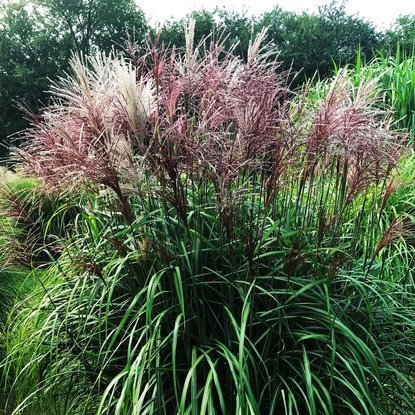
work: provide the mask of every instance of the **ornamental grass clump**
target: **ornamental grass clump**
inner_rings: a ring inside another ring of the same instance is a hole
[[[274,55],[261,45],[262,32],[251,45],[246,63],[224,51],[221,44],[213,42],[208,50],[192,43],[193,23],[187,29],[187,49],[182,52],[155,44],[144,55],[128,59],[102,55],[73,61],[73,75],[54,86],[55,101],[31,129],[16,156],[28,173],[44,181],[50,189],[87,188],[89,192],[63,243],[62,254],[43,269],[42,294],[18,306],[6,338],[8,357],[3,363],[4,383],[13,397],[9,410],[57,414],[414,414],[415,387],[413,383],[415,349],[413,271],[414,253],[410,236],[412,217],[408,209],[395,210],[389,205],[400,190],[400,158],[406,151],[400,135],[389,129],[387,115],[373,108],[377,93],[371,82],[354,87],[346,71],[337,75],[323,100],[316,102],[290,91]],[[28,333],[20,343],[21,330]]]

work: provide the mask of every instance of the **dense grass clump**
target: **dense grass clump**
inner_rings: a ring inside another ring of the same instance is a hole
[[[30,131],[17,157],[27,171],[57,191],[75,186],[89,189],[65,238],[61,237],[62,249],[41,271],[39,290],[16,307],[6,337],[7,358],[3,362],[4,383],[10,394],[8,409],[14,413],[75,414],[414,414],[415,311],[412,234],[413,230],[410,158],[398,134],[389,129],[386,115],[375,109],[377,97],[373,82],[365,82],[356,87],[345,71],[338,75],[321,101],[292,95],[270,54],[261,50],[261,34],[251,45],[246,64],[214,45],[204,53],[192,43],[193,24],[187,28],[187,48],[183,57],[157,46],[133,61],[99,55],[85,62],[73,61],[74,74],[55,87],[56,101]]]
[[[0,354],[3,359],[5,351],[3,342],[9,313],[16,303],[37,287],[36,277],[36,266],[60,255],[61,249],[59,239],[65,236],[72,220],[77,213],[73,198],[68,193],[64,196],[49,191],[37,180],[25,177],[18,173],[4,169],[0,176],[0,330]]]

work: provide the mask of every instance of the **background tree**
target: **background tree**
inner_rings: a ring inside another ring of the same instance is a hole
[[[386,31],[385,36],[385,42],[384,44],[386,53],[394,54],[399,44],[399,46],[401,51],[406,55],[413,55],[415,48],[415,15],[406,15],[398,17],[389,30]]]
[[[71,53],[88,54],[95,50],[109,51],[113,48],[120,50],[124,48],[127,32],[135,32],[135,38],[144,41],[148,26],[143,13],[135,4],[134,0],[40,0],[33,2],[26,0],[11,0],[0,5],[0,143],[4,144],[0,154],[7,153],[4,147],[9,145],[9,136],[25,128],[27,124],[21,112],[16,109],[16,103],[23,102],[34,112],[47,103],[50,81],[67,70]]]
[[[25,102],[27,106],[36,111],[37,107],[41,106],[46,97],[45,91],[49,88],[49,78],[55,78],[66,65],[70,54],[70,49],[58,31],[47,21],[48,17],[36,10],[30,8],[27,1],[4,3],[1,9],[0,34],[0,140],[3,145],[7,142],[6,137],[26,127],[26,123],[21,112],[16,109],[17,102]]]
[[[119,49],[123,47],[125,42],[127,32],[136,32],[143,35],[147,32],[148,26],[144,14],[137,6],[134,0],[38,0],[39,4],[43,6],[47,11],[49,16],[53,18],[54,22],[69,39],[73,48],[80,54],[87,55],[94,49],[105,51],[109,51],[114,47]]]
[[[225,44],[228,49],[235,45],[235,52],[245,59],[250,39],[263,28],[267,28],[267,41],[280,51],[280,57],[284,69],[292,68],[296,71],[302,71],[302,76],[298,77],[298,82],[313,76],[317,71],[320,77],[324,78],[331,74],[335,63],[339,65],[349,64],[355,62],[357,50],[361,50],[362,56],[368,59],[372,57],[374,52],[381,44],[381,35],[371,23],[357,16],[347,14],[344,3],[334,2],[320,8],[317,13],[297,13],[285,11],[278,6],[257,18],[248,17],[245,13],[230,12],[223,9],[216,9],[213,13],[205,10],[194,12],[182,19],[167,22],[161,29],[161,40],[168,44],[173,44],[180,49],[184,46],[184,26],[187,19],[191,16],[196,21],[195,43],[204,38],[208,38],[207,45],[213,32],[215,36],[222,35],[226,40]]]
[[[254,38],[256,34],[255,23],[255,19],[243,13],[231,12],[222,9],[217,12],[220,19],[220,26],[219,30],[222,31],[226,39],[226,44],[227,48],[234,47],[234,52],[246,60],[250,40]]]
[[[303,13],[299,14],[285,11],[278,7],[269,12],[263,14],[258,23],[259,28],[268,27],[267,37],[269,42],[275,45],[280,51],[280,57],[285,68],[292,67],[296,71],[302,71],[303,76],[298,79],[310,78],[317,72],[322,79],[332,73],[333,63],[340,65],[354,63],[356,56],[356,52],[360,48],[363,56],[370,58],[375,50],[380,44],[380,35],[371,23],[357,16],[347,15],[344,3],[333,2],[328,5],[321,7],[317,14]]]
[[[202,39],[206,39],[209,44],[211,35],[216,32],[217,26],[214,16],[214,12],[210,12],[205,10],[200,10],[189,14],[184,18],[177,20],[171,20],[166,22],[160,29],[160,40],[166,44],[174,46],[179,49],[184,49],[185,45],[185,23],[189,18],[193,18],[195,21],[195,28],[194,41],[197,45]]]
[[[195,32],[194,40],[197,45],[202,39],[206,39],[206,46],[208,47],[213,38],[220,38],[224,41],[226,50],[234,48],[234,52],[245,59],[250,40],[255,35],[254,19],[248,16],[244,13],[232,12],[222,9],[217,8],[212,12],[204,10],[194,12],[189,14],[184,18],[167,22],[160,28],[160,38],[164,43],[176,46],[179,50],[184,49],[185,43],[185,27],[186,21],[190,18],[195,19]]]

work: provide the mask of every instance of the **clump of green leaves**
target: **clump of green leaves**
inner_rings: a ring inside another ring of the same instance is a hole
[[[13,399],[7,407],[16,415],[22,411],[56,414],[300,414],[413,414],[415,390],[413,382],[415,349],[413,277],[412,218],[408,209],[394,210],[391,201],[399,196],[399,162],[406,149],[376,107],[377,97],[373,81],[355,86],[346,72],[339,73],[320,100],[296,99],[288,92],[286,75],[277,71],[278,65],[261,46],[265,31],[250,43],[246,62],[225,53],[221,44],[212,44],[204,55],[194,43],[194,22],[186,27],[187,47],[183,57],[156,45],[135,62],[99,55],[85,63],[78,59],[73,62],[74,75],[54,87],[59,98],[27,134],[27,142],[16,154],[28,172],[45,181],[51,190],[88,186],[90,193],[83,199],[68,236],[60,238],[63,249],[42,273],[39,293],[19,306],[10,324],[6,341],[8,354],[3,364],[4,380]]]
[[[413,141],[415,128],[415,118],[414,114],[415,108],[415,57],[401,52],[400,46],[398,44],[395,56],[382,55],[380,52],[377,57],[366,63],[359,50],[354,68],[349,71],[354,83],[358,85],[363,81],[371,80],[375,83],[379,93],[382,98],[378,103],[379,108],[384,109],[391,110],[393,115],[393,127],[408,131],[410,135],[411,141]],[[323,88],[322,82],[316,89]]]

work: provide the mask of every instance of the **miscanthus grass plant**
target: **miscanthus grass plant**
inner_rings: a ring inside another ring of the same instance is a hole
[[[312,100],[291,93],[271,54],[261,47],[262,32],[249,48],[247,64],[224,52],[219,42],[206,49],[193,43],[193,22],[187,28],[187,50],[182,54],[155,44],[143,55],[132,53],[131,59],[100,55],[73,61],[73,73],[53,88],[56,100],[28,132],[26,142],[15,155],[27,171],[58,192],[71,187],[89,189],[65,238],[61,236],[62,252],[38,270],[40,288],[12,312],[5,342],[8,355],[2,364],[3,382],[10,396],[6,409],[15,414],[356,414],[414,414],[414,362],[415,344],[413,260],[413,197],[411,158],[399,134],[389,128],[388,116],[376,109],[377,94],[372,81],[355,86],[346,72],[339,73],[322,99]]]

